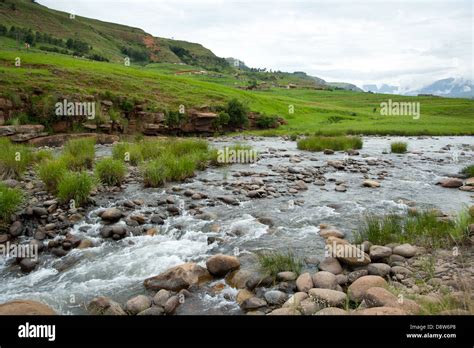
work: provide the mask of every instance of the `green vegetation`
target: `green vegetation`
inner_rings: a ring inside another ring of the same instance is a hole
[[[95,156],[95,151],[94,147],[95,143],[95,138],[81,138],[77,139],[71,140],[65,145],[63,154],[61,159],[65,162],[68,169],[75,171],[80,171],[84,169],[91,169],[93,165]]]
[[[58,188],[59,183],[66,172],[67,168],[64,160],[59,159],[57,160],[51,160],[41,163],[38,167],[38,173],[39,177],[45,185],[47,190],[52,193],[56,193]]]
[[[295,273],[298,275],[302,272],[303,262],[296,256],[290,251],[285,252],[287,253],[276,251],[265,251],[263,252],[257,253],[258,260],[261,271],[275,279],[277,274],[284,271],[290,271]]]
[[[12,178],[19,179],[34,159],[31,149],[29,147],[12,143],[9,139],[5,138],[0,138],[0,179],[5,179]]]
[[[460,173],[468,177],[474,177],[474,165],[468,165],[462,169]]]
[[[8,187],[4,184],[0,182],[0,220],[4,222],[9,222],[11,215],[16,212],[19,206],[23,201],[23,196],[20,190]]]
[[[230,146],[226,146],[221,149],[212,149],[209,154],[210,164],[216,166],[223,166],[236,163],[253,163],[258,160],[258,153],[252,146],[248,145],[238,144]]]
[[[391,143],[391,152],[394,153],[400,153],[398,154],[406,153],[407,151],[407,143],[403,142],[395,142]]]
[[[299,150],[316,151],[323,151],[327,149],[331,149],[335,151],[342,151],[352,149],[361,149],[363,144],[361,137],[349,136],[336,136],[332,137],[320,136],[312,136],[301,139],[297,142],[297,146]]]
[[[91,175],[86,172],[66,172],[61,178],[58,185],[58,191],[57,195],[62,203],[70,203],[73,199],[76,206],[81,206],[87,203],[89,199],[91,192],[95,185],[94,179]]]
[[[119,160],[115,160],[111,158],[104,158],[97,162],[95,166],[95,172],[101,182],[106,185],[113,186],[119,186],[123,181],[125,177],[126,173],[126,168],[123,162]]]
[[[374,244],[383,245],[394,242],[401,243],[409,243],[429,247],[445,247],[449,245],[465,243],[469,238],[469,224],[474,223],[474,217],[470,216],[468,211],[466,210],[459,213],[455,219],[441,219],[435,211],[425,211],[403,215],[388,214],[383,216],[371,215],[366,216],[362,225],[355,234],[355,243],[361,243],[367,240]]]
[[[53,159],[53,155],[51,151],[50,150],[46,150],[42,149],[44,150],[40,150],[33,153],[34,162],[37,163],[41,163],[48,160],[52,160]]]
[[[236,98],[232,98],[227,104],[225,108],[227,115],[229,115],[229,119],[228,124],[234,127],[240,127],[248,125],[248,118],[247,114],[249,110],[247,106],[246,106]]]
[[[113,159],[122,161],[130,163],[131,166],[136,166],[142,162],[143,160],[142,150],[139,144],[133,143],[118,143],[113,147],[112,154]]]

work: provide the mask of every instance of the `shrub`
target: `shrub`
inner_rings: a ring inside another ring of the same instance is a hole
[[[71,172],[67,171],[61,178],[59,182],[57,195],[61,202],[65,203],[70,202],[72,199],[78,207],[88,202],[91,192],[94,187],[95,183],[93,177],[86,172]]]
[[[238,100],[234,98],[229,101],[226,107],[226,111],[229,116],[229,125],[236,127],[242,127],[248,125],[248,119],[247,115],[248,111],[248,108]]]
[[[28,166],[33,160],[31,149],[26,146],[11,143],[8,139],[4,138],[0,140],[0,178],[6,179],[10,178],[14,178],[19,179],[26,170]]]
[[[460,173],[468,177],[474,177],[474,165],[470,165],[463,168]]]
[[[272,128],[276,128],[279,126],[278,117],[276,116],[261,115],[261,116],[257,118],[256,122],[256,126],[259,128],[265,129]]]
[[[55,193],[57,192],[59,182],[66,171],[66,163],[62,160],[52,160],[41,163],[38,167],[38,175],[45,185],[47,190],[50,192]]]
[[[360,137],[350,136],[333,136],[329,137],[323,136],[311,136],[299,140],[297,143],[297,148],[301,150],[316,151],[323,151],[326,149],[331,149],[335,151],[342,151],[350,149],[361,149],[363,145],[362,139]]]
[[[218,124],[222,126],[223,126],[227,125],[230,121],[230,116],[227,112],[223,111],[222,110],[219,114],[218,120]]]
[[[112,186],[119,185],[123,182],[126,174],[126,168],[122,161],[118,160],[115,160],[111,158],[104,158],[96,163],[95,172],[100,181],[104,184]]]
[[[17,211],[18,207],[23,201],[23,195],[20,190],[8,187],[4,184],[0,182],[0,220],[6,222],[10,222],[10,216]]]
[[[395,142],[391,143],[391,152],[394,153],[406,153],[407,151],[407,143],[401,142]]]
[[[290,251],[284,253],[276,251],[267,251],[256,254],[257,256],[260,268],[265,274],[270,276],[275,279],[277,274],[280,272],[287,271],[295,272],[296,274],[300,274],[303,266],[303,262]]]
[[[95,138],[81,138],[77,139],[71,140],[65,145],[63,154],[63,158],[69,170],[79,171],[84,169],[88,169],[92,168],[95,156],[95,151],[94,147],[95,143]]]

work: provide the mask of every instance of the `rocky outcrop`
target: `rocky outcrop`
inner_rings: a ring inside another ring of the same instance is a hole
[[[42,125],[18,125],[16,126],[0,126],[0,136],[7,136],[11,141],[16,142],[26,142],[32,139],[48,135],[44,130],[45,127]]]

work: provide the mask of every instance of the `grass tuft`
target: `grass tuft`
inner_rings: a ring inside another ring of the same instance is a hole
[[[12,178],[16,179],[20,179],[23,174],[34,159],[32,152],[30,148],[26,146],[12,143],[9,139],[3,138],[0,141],[0,179],[8,179]]]
[[[8,187],[4,184],[0,182],[0,220],[4,222],[10,222],[10,216],[15,213],[19,206],[23,201],[23,195],[21,191],[17,189]]]
[[[49,192],[56,193],[58,188],[58,184],[65,173],[67,168],[66,169],[66,164],[63,160],[59,159],[57,160],[52,160],[44,162],[39,164],[38,169],[38,173],[39,177],[43,182],[45,184],[46,188]]]
[[[398,154],[406,153],[407,151],[407,143],[403,142],[395,142],[391,143],[391,152],[394,153],[400,153]]]
[[[303,266],[303,262],[290,251],[288,251],[285,253],[277,251],[265,251],[263,252],[257,253],[258,260],[261,271],[267,275],[273,277],[275,280],[277,273],[285,271],[289,271],[294,272],[299,275],[301,273]]]
[[[73,200],[76,206],[81,206],[87,203],[89,199],[91,192],[95,185],[95,182],[92,176],[91,176],[86,172],[66,172],[60,180],[58,187],[58,197],[62,203],[69,203]]]
[[[119,160],[115,160],[111,158],[104,158],[97,162],[95,168],[95,172],[97,176],[102,183],[106,185],[113,186],[119,186],[123,181],[125,177],[126,173],[126,168],[123,162]]]
[[[352,149],[361,149],[363,145],[363,141],[360,137],[352,136],[334,136],[330,137],[326,136],[311,136],[298,140],[297,145],[298,149],[302,150],[313,151],[323,151],[329,149],[336,151],[342,151]]]

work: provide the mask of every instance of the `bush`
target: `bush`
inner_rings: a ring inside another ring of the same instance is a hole
[[[86,172],[66,172],[61,178],[59,182],[57,195],[62,203],[67,203],[74,199],[76,206],[81,206],[87,203],[89,199],[90,195],[95,183],[93,177]]]
[[[327,149],[331,149],[335,151],[342,151],[350,149],[361,149],[363,145],[362,139],[360,137],[348,136],[334,136],[330,137],[322,136],[312,136],[301,139],[297,142],[297,148],[301,150],[316,151],[323,151]]]
[[[0,140],[0,178],[5,179],[12,178],[19,179],[26,170],[29,165],[33,160],[31,149],[26,146],[11,143],[8,139],[4,138]]]
[[[80,171],[84,169],[91,169],[93,165],[95,156],[95,138],[82,138],[78,139],[71,140],[65,145],[63,154],[63,158],[69,170]]]
[[[470,165],[463,168],[460,173],[466,176],[467,177],[474,177],[474,165]]]
[[[122,161],[118,160],[115,160],[111,158],[104,158],[96,163],[95,172],[100,181],[104,184],[112,186],[119,186],[123,181],[125,177],[126,173],[126,168]]]
[[[226,107],[226,111],[229,116],[229,125],[236,127],[243,127],[248,125],[248,116],[247,118],[248,109],[246,106],[236,99],[234,98],[229,101]]]
[[[66,163],[62,160],[51,160],[40,164],[38,167],[38,175],[45,185],[47,190],[50,192],[55,193],[57,192],[59,183],[61,179],[66,172]]]
[[[10,216],[17,211],[18,207],[23,201],[23,195],[20,190],[8,187],[2,183],[0,183],[0,220],[6,222],[10,222]]]
[[[401,142],[395,142],[391,143],[391,152],[394,153],[406,153],[407,151],[407,143]]]
[[[274,278],[275,280],[277,273],[285,271],[290,271],[296,273],[297,275],[301,273],[303,265],[303,262],[298,258],[290,251],[286,253],[279,252],[275,251],[265,251],[257,254],[258,261],[261,269],[265,274]]]
[[[259,128],[265,129],[272,128],[276,128],[279,126],[278,117],[276,116],[261,115],[261,116],[257,118],[256,122],[256,126]]]

